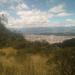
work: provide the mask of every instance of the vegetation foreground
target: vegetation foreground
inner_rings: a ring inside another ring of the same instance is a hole
[[[74,38],[70,40],[67,40],[62,43],[50,44],[48,42],[44,41],[40,42],[40,41],[31,42],[24,39],[23,36],[20,35],[10,31],[7,29],[1,24],[0,25],[0,75],[75,75],[75,40]]]

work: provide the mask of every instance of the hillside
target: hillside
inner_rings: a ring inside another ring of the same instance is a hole
[[[13,46],[11,47],[17,46],[18,43],[18,45],[22,43],[20,42],[24,42],[24,40],[25,40],[22,35],[18,33],[12,32],[6,28],[5,27],[1,22],[0,25],[0,47]],[[15,46],[14,44],[15,42]]]
[[[15,33],[10,31],[4,27],[4,25],[0,23],[0,75],[75,75],[75,40],[74,38],[69,40],[66,40],[61,43],[58,43],[50,44],[46,41],[45,40],[41,41],[36,41],[32,42],[25,40],[23,36],[20,34]]]

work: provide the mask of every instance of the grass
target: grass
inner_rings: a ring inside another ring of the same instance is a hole
[[[75,71],[74,67],[75,63],[74,64],[75,60],[74,62],[75,54],[74,55],[75,51],[75,47],[69,48],[70,47],[62,48],[57,48],[53,50],[48,53],[48,57],[46,54],[47,53],[40,53],[38,52],[35,54],[31,52],[32,53],[28,52],[30,53],[26,52],[24,55],[24,52],[22,56],[22,54],[18,54],[17,55],[18,51],[22,51],[20,50],[18,50],[11,47],[7,47],[9,48],[4,48],[0,49],[0,75],[73,75],[75,74],[74,69]]]

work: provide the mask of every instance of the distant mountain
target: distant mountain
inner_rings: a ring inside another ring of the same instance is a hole
[[[11,30],[25,34],[34,34],[38,35],[36,34],[43,35],[75,35],[75,26],[67,27],[61,26],[63,27],[39,27],[25,28],[15,29],[11,29]]]

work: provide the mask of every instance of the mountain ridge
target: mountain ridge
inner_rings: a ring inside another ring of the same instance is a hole
[[[74,26],[70,27],[64,27],[60,26],[62,27],[39,27],[25,28],[18,28],[20,29],[16,28],[18,29],[11,28],[10,30],[18,32],[25,34],[35,34],[38,35],[36,34],[43,35],[41,34],[46,35],[53,35],[51,34],[56,35],[75,35],[75,27]]]

